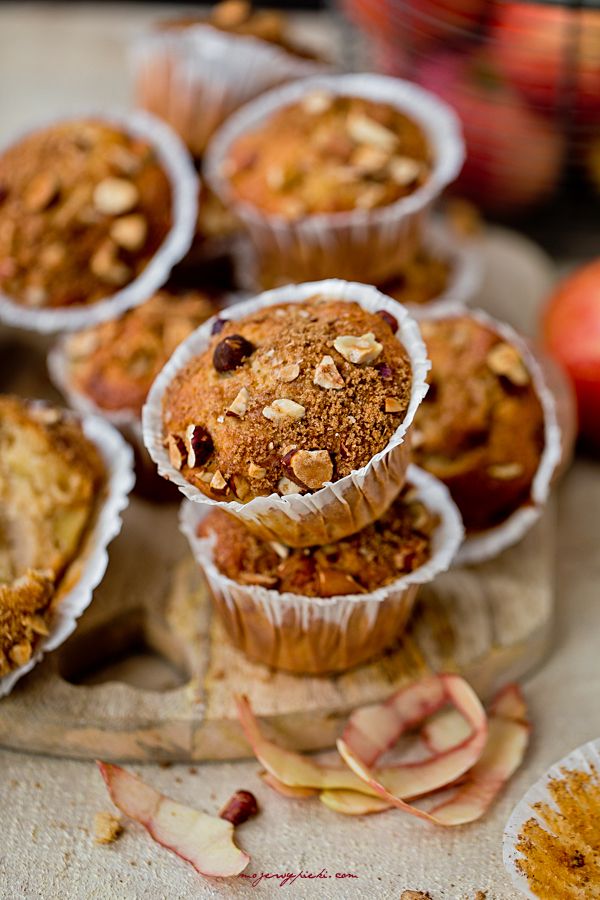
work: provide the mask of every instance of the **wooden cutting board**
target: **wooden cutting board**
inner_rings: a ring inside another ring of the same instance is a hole
[[[158,505],[134,498],[125,515],[123,531],[111,547],[108,572],[72,638],[41,662],[0,704],[0,744],[7,747],[70,757],[146,761],[187,761],[241,757],[248,752],[235,718],[232,697],[237,690],[248,693],[257,712],[271,723],[290,747],[312,750],[331,746],[351,708],[379,700],[429,670],[463,673],[484,698],[505,681],[520,677],[540,663],[549,646],[553,611],[556,517],[553,505],[521,544],[484,565],[452,570],[422,591],[408,631],[394,651],[369,664],[332,678],[303,677],[277,672],[248,661],[229,644],[219,621],[212,616],[208,594],[177,527],[177,505]],[[495,231],[485,240],[486,278],[481,305],[530,332],[536,304],[552,279],[552,268],[538,249],[508,232]],[[12,387],[26,394],[45,393],[31,348],[16,355]]]

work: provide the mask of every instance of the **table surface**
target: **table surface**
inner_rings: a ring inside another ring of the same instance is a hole
[[[560,538],[557,559],[557,617],[553,650],[544,666],[524,683],[535,731],[526,763],[483,822],[455,830],[435,829],[395,812],[358,820],[339,817],[314,802],[289,801],[272,793],[257,777],[258,765],[253,762],[164,767],[139,765],[135,770],[169,795],[207,811],[216,811],[235,789],[244,788],[255,792],[262,807],[261,815],[240,829],[240,841],[253,859],[249,871],[318,873],[325,869],[330,879],[298,879],[286,888],[297,898],[399,897],[404,888],[429,891],[432,900],[468,900],[483,890],[489,900],[514,900],[518,897],[502,867],[501,834],[511,809],[527,788],[548,766],[576,746],[600,735],[598,640],[600,625],[598,536],[600,532],[600,481],[598,465],[588,460],[578,460],[559,489]],[[107,848],[93,842],[93,814],[112,808],[94,765],[0,751],[0,898],[125,899],[174,898],[269,896],[275,889],[273,880],[254,888],[242,879],[221,883],[204,881],[175,856],[156,846],[138,826],[129,825],[121,840]],[[125,58],[126,43],[138,28],[161,12],[160,8],[119,5],[32,4],[20,2],[1,5],[0,17],[0,141],[37,118],[65,110],[127,106],[131,94]],[[337,880],[335,873],[349,873],[358,877]]]

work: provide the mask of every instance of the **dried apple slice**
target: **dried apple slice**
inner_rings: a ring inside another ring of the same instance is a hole
[[[233,841],[234,827],[229,821],[202,813],[187,806],[174,802],[119,766],[96,761],[112,800],[122,813],[144,826],[153,839],[191,864],[200,874],[215,877],[229,877],[237,875],[245,869],[250,859]]]
[[[235,699],[239,718],[246,737],[260,763],[279,782],[293,788],[336,789],[348,789],[371,794],[375,793],[347,768],[326,766],[300,754],[280,747],[263,736],[247,697],[238,695]]]
[[[266,784],[281,795],[293,799],[306,799],[310,797],[315,796],[319,793],[318,789],[307,787],[294,787],[284,784],[270,772],[264,771],[258,774]]]
[[[393,808],[392,804],[381,798],[347,790],[326,790],[319,793],[319,797],[322,803],[333,811],[350,816],[358,816],[378,813]]]

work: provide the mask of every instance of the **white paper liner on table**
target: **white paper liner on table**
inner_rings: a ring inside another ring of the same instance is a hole
[[[187,538],[195,558],[202,568],[212,592],[241,622],[240,631],[251,633],[252,624],[244,625],[244,617],[254,608],[259,609],[261,618],[269,622],[274,630],[274,652],[282,651],[288,658],[286,668],[293,662],[293,645],[281,648],[282,640],[277,631],[284,624],[288,633],[311,631],[313,671],[328,671],[329,660],[319,653],[319,625],[336,626],[342,634],[346,633],[351,619],[360,609],[361,629],[356,640],[368,646],[370,629],[375,627],[385,601],[396,606],[402,626],[409,616],[418,586],[433,581],[436,576],[449,568],[464,535],[460,514],[444,484],[429,473],[411,464],[407,471],[407,483],[427,508],[439,516],[440,521],[432,536],[431,555],[426,563],[395,581],[368,594],[343,595],[325,598],[304,596],[287,592],[283,593],[257,585],[248,586],[229,579],[219,571],[214,562],[214,538],[198,538],[197,527],[209,512],[208,508],[184,500],[180,513],[180,528]],[[397,630],[387,635],[379,651],[390,645],[400,635]],[[277,665],[275,659],[262,659],[268,664]],[[320,659],[320,669],[315,668]],[[299,649],[299,655],[307,652]]]
[[[137,103],[165,119],[181,136],[195,156],[201,156],[211,135],[235,110],[265,91],[285,82],[330,70],[329,66],[319,61],[295,55],[282,47],[253,36],[224,32],[207,23],[197,23],[181,29],[157,29],[138,37],[131,48],[131,60],[135,75]]]
[[[253,101],[232,115],[211,141],[205,159],[204,174],[212,189],[243,222],[262,262],[268,269],[268,258],[285,259],[293,280],[299,281],[333,276],[371,283],[381,282],[394,272],[389,265],[403,253],[406,257],[418,246],[425,216],[433,203],[447,185],[456,178],[463,164],[465,151],[459,120],[450,107],[428,92],[411,83],[388,77],[370,74],[312,77],[273,90]],[[421,126],[432,149],[433,165],[427,181],[409,195],[383,207],[328,213],[311,214],[294,221],[264,213],[256,207],[237,198],[222,168],[233,142],[269,119],[277,110],[290,105],[317,89],[341,96],[356,96],[390,104],[403,112]]]
[[[545,804],[556,810],[556,805],[549,792],[547,784],[551,781],[560,781],[564,779],[564,770],[583,772],[600,776],[600,739],[595,739],[577,748],[547,770],[541,778],[532,785],[514,809],[505,827],[503,841],[503,854],[504,864],[515,886],[525,895],[534,900],[538,900],[538,895],[531,892],[526,875],[517,866],[517,861],[522,857],[517,848],[524,824],[533,818],[547,831],[550,827],[542,821],[534,806],[539,803]],[[600,884],[589,885],[599,892]],[[574,839],[579,835],[573,834]],[[579,836],[582,840],[584,836]]]
[[[98,499],[98,508],[90,530],[77,557],[61,578],[58,587],[59,598],[50,623],[49,635],[42,637],[29,661],[0,679],[0,697],[10,693],[15,684],[37,664],[45,653],[54,650],[64,642],[76,628],[77,621],[92,600],[93,591],[102,580],[108,564],[108,545],[119,533],[122,526],[121,513],[128,506],[130,492],[134,486],[133,457],[131,449],[115,428],[98,416],[82,416],[80,419],[85,436],[95,445],[100,453],[106,469],[106,482],[103,488],[103,493]],[[79,572],[76,582],[61,595],[61,584],[68,583],[74,572]]]
[[[282,303],[304,302],[315,296],[358,303],[364,310],[374,313],[380,310],[388,310],[400,324],[396,337],[404,347],[411,362],[412,382],[407,413],[385,448],[375,455],[368,464],[312,493],[281,496],[275,493],[265,497],[256,497],[245,504],[237,501],[218,501],[208,497],[190,482],[171,464],[164,442],[162,405],[165,392],[175,376],[190,360],[203,352],[210,342],[214,318],[207,321],[180,345],[154,382],[144,407],[142,417],[144,442],[161,475],[176,484],[185,496],[196,502],[217,506],[234,514],[264,538],[283,541],[291,546],[304,546],[327,543],[357,531],[374,521],[383,513],[402,486],[409,459],[410,443],[407,437],[417,409],[427,391],[426,379],[430,365],[419,329],[415,321],[403,307],[371,286],[332,279],[324,281],[284,286],[227,308],[227,320],[237,320],[264,308]]]
[[[442,308],[414,310],[416,318],[421,321],[467,316],[490,328],[509,343],[517,347],[531,376],[544,415],[544,448],[531,486],[530,503],[519,508],[500,524],[479,533],[468,535],[456,557],[456,564],[472,564],[479,563],[498,555],[504,550],[520,541],[539,518],[548,499],[556,470],[560,463],[562,451],[562,435],[557,416],[555,397],[548,385],[542,369],[526,340],[508,324],[495,319],[480,309],[470,309],[456,302],[452,307],[449,303]]]
[[[420,309],[435,310],[454,307],[456,303],[468,304],[477,292],[482,282],[483,268],[477,240],[460,238],[441,217],[435,216],[426,222],[421,242],[423,247],[434,255],[450,261],[451,269],[448,282],[443,292],[426,303],[418,304],[403,304],[412,312],[416,312]],[[246,240],[238,243],[233,249],[235,280],[242,290],[251,293],[262,289],[256,258],[252,245]]]
[[[169,180],[172,193],[172,225],[162,244],[140,274],[132,281],[114,293],[92,304],[50,308],[29,308],[0,293],[0,319],[13,327],[44,333],[79,330],[117,317],[126,310],[143,302],[165,283],[174,265],[183,258],[191,246],[196,226],[198,203],[198,180],[189,154],[177,135],[165,124],[147,113],[139,111],[121,114],[98,111],[86,111],[79,114],[53,118],[39,123],[18,135],[0,149],[3,154],[9,147],[37,131],[64,122],[94,119],[115,127],[130,135],[144,139],[151,144]]]

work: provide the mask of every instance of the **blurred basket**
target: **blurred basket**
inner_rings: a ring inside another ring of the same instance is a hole
[[[600,0],[517,2],[510,0],[340,0],[343,11],[367,38],[372,64],[377,70],[418,82],[453,105],[463,120],[469,159],[455,187],[490,213],[506,215],[530,209],[553,195],[561,184],[568,168],[576,168],[600,191]]]

